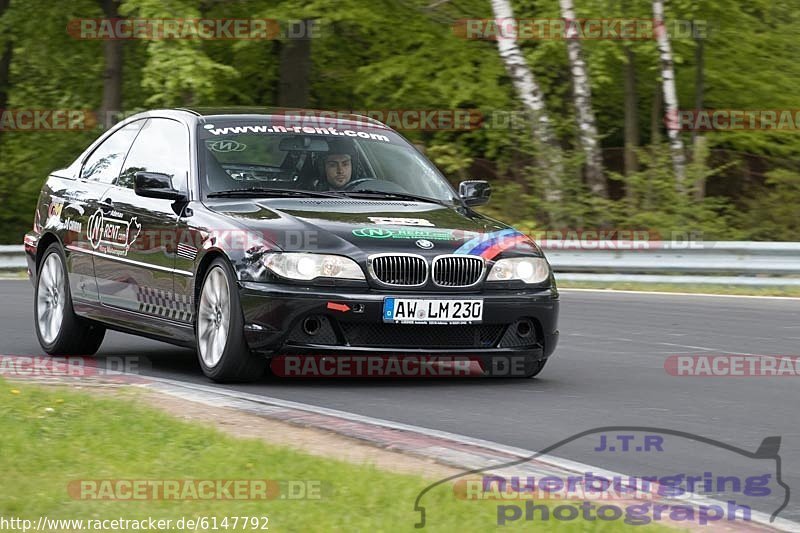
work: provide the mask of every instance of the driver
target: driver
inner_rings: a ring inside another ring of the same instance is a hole
[[[324,181],[320,180],[319,184],[323,189],[338,190],[345,189],[351,181],[353,170],[353,156],[351,148],[342,142],[329,143],[329,151],[322,157],[322,170]]]
[[[330,153],[325,156],[324,161],[325,177],[327,182],[332,189],[342,189],[350,182],[352,174],[352,159],[350,154],[346,153]]]

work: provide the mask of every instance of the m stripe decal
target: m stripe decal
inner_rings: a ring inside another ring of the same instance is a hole
[[[476,255],[483,257],[484,259],[491,260],[505,250],[523,243],[530,243],[529,238],[517,230],[511,229],[507,229],[499,231],[483,234],[470,240],[465,243],[454,252],[455,254]]]

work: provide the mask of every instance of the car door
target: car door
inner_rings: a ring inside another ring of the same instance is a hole
[[[189,129],[179,121],[163,118],[148,118],[127,155],[118,179],[104,194],[101,201],[104,210],[99,217],[102,221],[102,235],[107,243],[106,254],[95,264],[101,303],[159,318],[181,321],[190,310],[189,306],[177,301],[174,295],[173,279],[176,249],[176,228],[178,217],[184,206],[179,202],[165,199],[149,198],[136,195],[134,188],[134,175],[141,171],[161,173],[172,176],[173,188],[186,191],[189,166]]]
[[[78,304],[82,301],[95,303],[99,301],[99,295],[94,267],[96,248],[92,246],[90,236],[90,219],[100,208],[100,199],[118,177],[124,160],[144,120],[129,123],[112,133],[85,158],[80,168],[77,182],[51,199],[49,210],[51,214],[57,213],[66,230],[63,239],[67,254],[67,266],[70,273],[70,288],[73,299]]]

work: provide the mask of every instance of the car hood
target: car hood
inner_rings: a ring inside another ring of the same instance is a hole
[[[206,204],[210,209],[234,220],[246,230],[256,232],[285,251],[309,251],[321,253],[333,253],[355,257],[365,254],[393,252],[433,255],[454,253],[480,255],[491,260],[501,252],[533,254],[539,255],[540,251],[532,241],[509,226],[465,208],[418,202],[350,199],[266,199],[260,200],[220,199]]]

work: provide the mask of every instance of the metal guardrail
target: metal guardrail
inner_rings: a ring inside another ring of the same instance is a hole
[[[25,270],[27,266],[26,260],[24,254],[24,247],[20,245],[2,245],[0,248],[0,271],[5,270]]]
[[[555,271],[557,280],[572,281],[722,284],[729,285],[800,285],[800,243],[784,242],[717,241],[689,242],[651,241],[565,241],[543,241],[541,245]]]
[[[565,241],[559,240],[540,243],[556,273],[556,279],[564,281],[630,282],[659,283],[683,283],[770,286],[800,286],[800,243],[780,242],[715,241],[693,242],[643,241]],[[27,268],[23,247],[19,245],[0,246],[0,270],[23,270]]]

